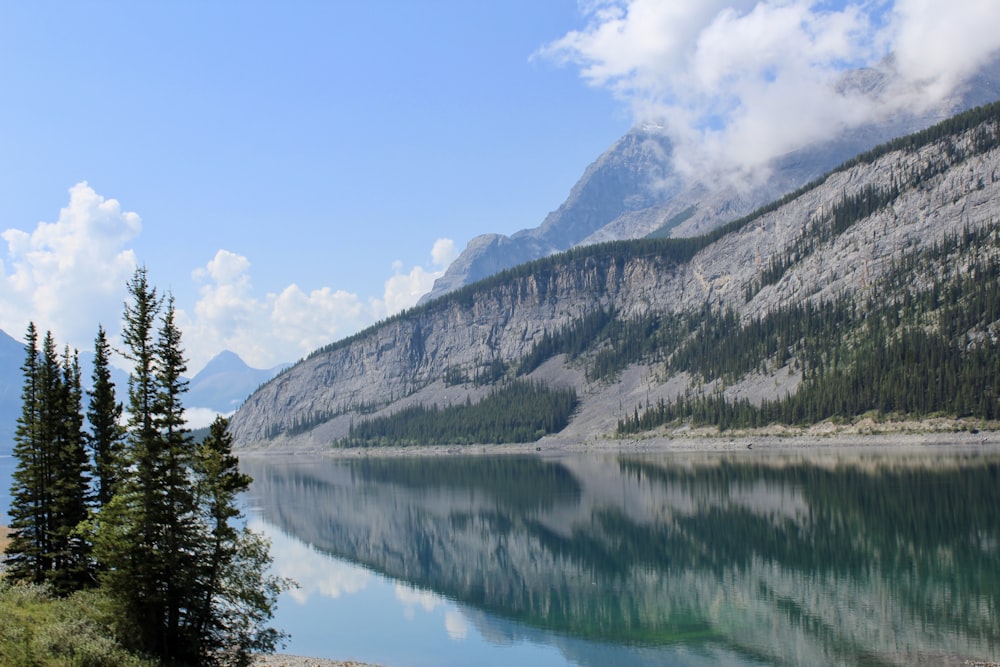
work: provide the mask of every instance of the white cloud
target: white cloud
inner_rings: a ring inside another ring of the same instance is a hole
[[[380,296],[366,297],[329,287],[305,290],[293,283],[275,293],[258,294],[251,280],[250,258],[220,248],[208,262],[190,273],[199,293],[195,304],[177,302],[177,322],[183,332],[189,370],[192,374],[224,348],[235,352],[253,367],[264,368],[295,360],[322,346],[356,332],[386,316],[414,305],[457,254],[453,240],[438,239],[429,253],[433,268],[415,266],[405,273],[401,263],[396,262]],[[17,338],[33,320],[41,331],[51,330],[57,340],[85,350],[91,349],[98,322],[104,325],[114,343],[129,280],[139,262],[129,244],[141,233],[141,218],[134,212],[123,211],[117,199],[105,199],[83,181],[69,189],[69,204],[61,210],[56,222],[39,222],[33,230],[8,229],[0,235],[6,244],[6,255],[0,254],[0,328]],[[197,415],[198,421],[211,421],[214,415]]]
[[[29,321],[34,321],[41,331],[51,330],[56,339],[89,349],[99,322],[111,331],[119,320],[126,284],[138,263],[134,251],[124,247],[141,232],[141,219],[136,213],[123,211],[118,201],[100,196],[84,181],[69,189],[70,201],[60,212],[56,222],[39,222],[32,232],[9,228],[1,235],[7,244],[7,258],[0,266],[0,328],[17,337],[23,333]]]
[[[893,49],[899,70],[906,80],[924,84],[930,94],[943,95],[973,72],[978,65],[1000,48],[1000,4],[992,0],[959,0],[943,3],[938,0],[895,0],[891,29]]]
[[[414,620],[418,608],[429,613],[446,604],[445,600],[433,592],[419,590],[403,584],[395,584],[395,597],[403,606],[403,615],[408,620]],[[459,610],[452,608],[447,608],[444,615],[444,623],[446,632],[452,641],[460,641],[467,638],[469,630],[466,620]]]
[[[422,591],[406,585],[400,584],[395,584],[395,597],[403,606],[404,617],[411,621],[415,616],[415,612],[418,607],[422,609],[426,612],[432,612],[444,602],[441,597],[429,591]]]
[[[257,519],[251,521],[251,526],[255,531],[265,534],[271,542],[270,550],[277,575],[294,580],[297,586],[287,593],[297,604],[304,605],[315,595],[334,599],[358,593],[366,588],[371,578],[367,570],[327,557],[300,541],[287,535],[264,521]]]
[[[812,0],[604,0],[583,5],[587,27],[568,34],[541,49],[536,55],[576,66],[589,84],[606,88],[631,107],[638,122],[661,122],[674,141],[677,167],[692,173],[712,174],[735,167],[747,174],[778,155],[824,137],[836,128],[854,126],[903,109],[919,108],[940,100],[1000,49],[1000,4],[992,0],[959,0],[945,4],[937,0],[867,0],[840,3]],[[879,67],[896,81],[876,98],[838,85],[846,68]]]
[[[222,349],[234,351],[252,366],[267,368],[282,362],[293,361],[319,347],[358,330],[382,316],[384,309],[376,299],[363,300],[355,294],[326,287],[306,292],[293,283],[280,292],[261,296],[255,293],[250,276],[251,264],[247,258],[222,249],[203,267],[194,271],[191,277],[201,284],[199,299],[191,313],[181,309],[178,315],[192,367],[197,368]]]
[[[216,418],[221,414],[226,417],[232,416],[233,412],[225,413],[220,413],[209,408],[197,407],[185,407],[185,417],[187,421],[187,426],[192,429],[196,429],[206,427],[212,424]]]
[[[417,304],[419,298],[431,290],[435,281],[444,274],[447,267],[458,255],[454,240],[442,238],[435,241],[431,251],[431,259],[437,270],[429,271],[420,266],[415,266],[407,273],[403,273],[403,265],[398,262],[394,264],[394,275],[386,280],[383,296],[387,315],[392,315]]]
[[[378,320],[412,306],[430,289],[456,255],[454,242],[449,239],[438,239],[432,248],[431,257],[437,271],[416,266],[404,273],[402,262],[393,263],[393,275],[385,281],[382,298],[364,298],[354,293],[325,287],[307,292],[293,283],[277,294],[256,295],[250,277],[251,264],[246,257],[220,249],[212,260],[191,274],[201,284],[200,296],[192,314],[180,311],[178,320],[183,330],[192,368],[198,368],[221,349],[235,351],[251,366],[264,368],[299,358],[322,346],[354,333]]]
[[[445,628],[450,638],[455,641],[463,640],[467,638],[469,629],[468,625],[464,616],[458,610],[450,610],[445,615]]]
[[[431,253],[433,263],[442,269],[446,269],[458,256],[458,252],[455,243],[452,239],[442,238],[435,241]]]

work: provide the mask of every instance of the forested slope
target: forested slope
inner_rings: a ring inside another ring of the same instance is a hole
[[[846,419],[865,413],[919,417],[932,414],[997,418],[1000,239],[997,224],[1000,189],[1000,106],[991,104],[866,153],[785,198],[700,238],[627,241],[582,248],[517,267],[407,312],[318,351],[256,392],[232,420],[240,445],[280,443],[287,446],[388,443],[395,440],[371,429],[378,423],[398,434],[406,409],[444,410],[448,406],[476,403],[522,376],[533,381],[519,386],[574,391],[579,403],[563,435],[574,438],[635,432],[674,422],[736,426]],[[555,421],[521,438],[531,439],[560,429]],[[427,441],[411,434],[394,438],[399,442]]]

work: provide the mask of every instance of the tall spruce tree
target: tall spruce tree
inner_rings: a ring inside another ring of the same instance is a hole
[[[115,631],[128,647],[164,658],[172,657],[171,638],[167,636],[167,612],[169,580],[173,575],[166,550],[173,537],[167,537],[170,507],[164,482],[167,463],[163,439],[158,429],[158,395],[156,343],[156,321],[161,308],[161,300],[148,280],[145,267],[136,270],[127,287],[130,300],[125,303],[122,335],[124,346],[122,353],[133,365],[129,379],[127,439],[122,464],[130,473],[120,479],[110,502],[101,509],[94,538],[94,551],[101,568],[101,584],[112,602]]]
[[[203,526],[198,520],[190,474],[193,465],[195,445],[187,427],[182,398],[188,387],[188,382],[183,377],[186,367],[181,341],[181,331],[176,327],[173,295],[168,294],[156,342],[157,368],[157,393],[155,422],[162,441],[163,466],[159,482],[163,492],[162,523],[166,625],[164,632],[169,658],[188,660],[196,656],[197,637],[194,633],[192,614],[198,594],[198,567],[204,556]]]
[[[200,582],[201,601],[196,610],[202,664],[244,666],[251,664],[253,652],[272,652],[285,635],[264,625],[270,619],[278,594],[287,584],[267,572],[271,562],[266,541],[247,527],[238,528],[231,523],[242,517],[236,501],[237,495],[247,490],[252,479],[238,470],[238,460],[232,453],[232,438],[228,431],[228,419],[218,416],[210,427],[209,434],[197,449],[194,468],[200,513],[208,531]]]
[[[123,407],[116,397],[116,388],[111,376],[110,365],[111,348],[103,326],[99,326],[95,342],[95,353],[91,387],[88,393],[90,397],[87,416],[91,429],[88,439],[93,459],[93,474],[96,485],[96,504],[98,508],[105,506],[111,499],[120,471],[124,430],[120,423]]]
[[[54,446],[52,485],[52,539],[53,569],[48,579],[57,593],[65,595],[93,584],[89,542],[83,536],[79,526],[87,519],[90,496],[89,459],[86,449],[86,439],[82,409],[82,395],[81,374],[78,354],[67,347],[62,358],[61,379],[56,388],[58,394],[53,406],[53,420],[57,427]]]
[[[249,482],[235,470],[235,460],[229,453],[230,441],[217,434],[207,450],[198,453],[186,425],[182,398],[188,383],[182,378],[186,368],[172,297],[162,301],[148,281],[145,269],[138,269],[128,286],[130,300],[125,307],[123,334],[125,356],[134,363],[129,383],[128,426],[123,462],[130,473],[117,481],[114,496],[100,511],[94,526],[94,549],[100,568],[101,583],[111,601],[112,621],[117,635],[129,646],[171,664],[247,664],[249,653],[273,648],[280,635],[262,625],[269,619],[281,582],[266,575],[270,561],[266,542],[251,532],[232,532],[227,522],[237,515],[233,496]]]
[[[86,518],[88,489],[87,458],[83,440],[79,360],[67,350],[60,360],[52,333],[48,332],[39,351],[37,330],[32,322],[26,336],[22,409],[15,438],[14,453],[18,460],[13,480],[11,510],[13,538],[9,549],[9,574],[12,580],[51,584],[55,592],[65,595],[86,586],[90,581],[89,545],[82,537],[78,527]]]
[[[14,441],[13,454],[17,461],[12,478],[10,514],[10,524],[12,540],[7,550],[7,574],[12,580],[42,583],[50,566],[48,559],[49,549],[45,507],[46,479],[48,464],[47,450],[43,446],[39,365],[38,334],[35,325],[30,322],[25,337],[25,360],[21,367],[23,381],[21,397],[22,411],[18,418]]]

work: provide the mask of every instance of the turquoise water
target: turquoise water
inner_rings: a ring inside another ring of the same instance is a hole
[[[343,461],[301,458],[244,461],[244,469],[256,478],[249,498],[251,523],[271,536],[277,571],[302,585],[281,599],[275,624],[293,634],[287,652],[376,662],[391,667],[426,665],[751,665],[796,664],[884,665],[998,659],[1000,649],[1000,455],[925,449],[891,454],[861,451],[774,455],[758,452],[669,456],[470,457]]]
[[[282,596],[274,623],[292,634],[286,652],[381,663],[387,667],[467,665],[579,666],[618,665],[903,665],[1000,659],[1000,454],[995,450],[923,449],[892,453],[857,450],[775,454],[760,452],[648,456],[470,457],[345,461],[296,457],[242,462],[255,481],[248,499],[248,521],[271,537],[276,571],[297,580],[301,587]],[[0,511],[6,519],[13,459],[0,457]]]

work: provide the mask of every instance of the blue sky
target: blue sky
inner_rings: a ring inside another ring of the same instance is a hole
[[[574,72],[528,57],[578,20],[573,1],[433,2],[182,2],[2,3],[0,11],[0,158],[5,176],[0,181],[0,228],[32,229],[39,221],[54,222],[70,201],[69,189],[80,183],[141,217],[141,232],[123,242],[148,269],[155,284],[173,290],[181,309],[191,311],[205,282],[191,278],[223,249],[247,259],[254,294],[280,293],[294,283],[306,294],[326,288],[357,295],[361,305],[384,297],[384,281],[418,267],[437,272],[431,252],[438,238],[452,239],[459,250],[474,235],[534,226],[562,201],[586,165],[629,128],[631,119],[609,96],[580,84]],[[117,294],[108,307],[92,302],[94,314],[114,329],[123,297]],[[295,358],[308,351],[284,349],[284,356],[237,349],[259,365]],[[37,323],[81,344],[76,329],[54,318]],[[369,313],[347,314],[337,336],[370,321]],[[24,329],[5,320],[0,325],[17,338]],[[194,366],[205,361],[206,352],[191,349]]]
[[[175,293],[192,374],[221,349],[232,349],[257,368],[295,359],[414,302],[473,236],[535,226],[562,202],[586,166],[638,121],[657,119],[676,142],[679,169],[708,174],[718,169],[756,170],[771,157],[830,131],[943,96],[1000,46],[1000,4],[992,0],[820,2],[801,0],[502,0],[219,2],[98,1],[90,2],[0,2],[0,328],[20,338],[29,319],[71,345],[90,348],[98,321],[116,334],[127,280],[137,262],[147,266],[154,283]],[[830,84],[844,67],[878,63],[893,52],[900,91],[876,102],[846,98]]]

